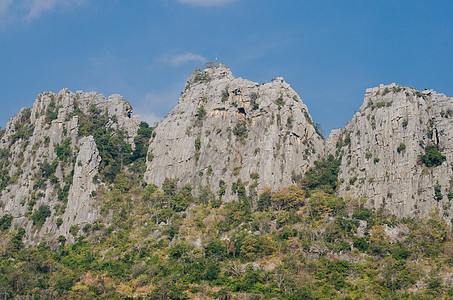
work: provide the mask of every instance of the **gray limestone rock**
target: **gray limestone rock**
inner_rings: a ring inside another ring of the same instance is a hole
[[[341,184],[338,192],[343,196],[356,198],[365,197],[368,207],[383,208],[398,216],[425,216],[438,209],[443,217],[449,217],[453,212],[450,202],[453,180],[452,162],[453,158],[453,99],[430,90],[421,91],[392,84],[366,90],[364,102],[362,106],[340,135],[336,130],[329,139],[330,152],[343,153],[339,177]],[[436,145],[447,159],[439,166],[426,168],[419,160],[428,145]],[[442,194],[435,198],[435,188]]]
[[[190,183],[195,195],[207,200],[221,196],[224,201],[236,200],[232,187],[242,183],[248,195],[255,197],[267,186],[274,190],[293,184],[292,175],[304,174],[319,159],[329,154],[341,156],[339,194],[344,197],[363,198],[368,207],[383,208],[398,216],[423,217],[434,211],[448,219],[453,212],[449,201],[453,198],[453,99],[430,90],[419,91],[394,84],[367,89],[363,105],[344,129],[337,129],[331,132],[329,139],[325,140],[318,134],[306,106],[292,88],[280,76],[269,83],[260,84],[234,77],[229,69],[221,64],[213,64],[204,70],[196,70],[190,77],[176,107],[156,127],[149,144],[145,182],[161,187],[166,178],[177,178],[179,187]],[[64,88],[59,93],[45,92],[40,94],[31,108],[24,108],[9,121],[0,142],[0,215],[10,214],[14,217],[13,226],[23,226],[26,230],[27,244],[35,244],[47,237],[63,235],[71,242],[73,238],[69,228],[76,225],[80,228],[97,220],[100,216],[92,195],[100,185],[96,179],[102,161],[95,140],[86,129],[87,115],[92,113],[108,117],[107,128],[124,133],[125,140],[132,145],[140,122],[138,116],[132,115],[132,106],[118,94],[106,98],[98,93],[71,92]],[[429,145],[437,147],[446,158],[439,166],[425,166],[419,159]],[[48,207],[51,213],[40,226],[33,223],[33,216],[42,205]],[[310,252],[315,256],[321,249],[314,249]]]
[[[222,198],[227,201],[233,199],[231,188],[234,182],[241,181],[248,184],[247,190],[256,188],[255,193],[259,193],[266,186],[276,189],[292,184],[292,173],[303,173],[318,159],[323,155],[323,140],[316,132],[306,106],[290,86],[282,78],[278,78],[269,83],[260,84],[239,78],[234,78],[229,69],[221,65],[195,71],[189,79],[177,106],[156,127],[155,136],[150,143],[146,176],[147,182],[161,186],[165,178],[178,178],[180,186],[190,183],[196,195],[201,193],[199,189],[210,190],[217,196],[224,181],[226,194]]]
[[[70,239],[69,229],[73,225],[83,226],[96,220],[98,213],[90,195],[97,187],[93,180],[98,172],[98,167],[101,160],[96,144],[92,136],[85,136],[79,132],[82,125],[80,116],[86,115],[92,110],[96,110],[101,114],[106,114],[111,120],[107,126],[124,131],[128,141],[132,143],[140,122],[137,116],[132,116],[132,106],[119,95],[113,95],[108,98],[96,93],[71,92],[64,88],[59,93],[45,92],[39,94],[32,108],[24,108],[8,122],[3,136],[0,141],[0,168],[4,183],[0,189],[0,215],[11,214],[14,218],[13,225],[23,226],[26,230],[27,243],[34,244],[47,236],[63,235]],[[47,206],[50,210],[51,214],[40,227],[33,223],[33,216],[40,206]],[[58,155],[58,147],[64,147],[71,155]]]

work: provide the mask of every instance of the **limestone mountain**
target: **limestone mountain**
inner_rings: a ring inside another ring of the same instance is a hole
[[[334,130],[326,141],[319,133],[300,97],[281,77],[262,84],[235,77],[225,65],[216,63],[193,73],[188,80],[177,105],[156,127],[152,128],[132,114],[132,106],[118,94],[106,98],[98,93],[46,92],[39,95],[31,108],[24,108],[8,122],[0,137],[0,217],[11,222],[11,229],[24,227],[26,240],[34,245],[47,236],[54,237],[62,235],[72,242],[79,230],[97,221],[110,223],[108,208],[103,207],[102,192],[113,187],[126,192],[128,182],[151,187],[156,186],[164,190],[170,186],[186,187],[204,203],[214,200],[228,202],[238,198],[249,199],[253,209],[259,194],[267,187],[274,190],[297,183],[309,169],[318,167],[331,153],[330,161],[339,159],[338,192],[343,197],[361,198],[367,207],[384,208],[397,215],[423,217],[437,208],[445,219],[453,212],[449,201],[453,198],[453,144],[452,129],[453,99],[430,90],[420,91],[395,85],[381,86],[366,90],[364,104],[344,129]]]
[[[306,106],[292,88],[280,77],[269,83],[260,84],[239,78],[234,78],[230,70],[222,64],[218,64],[204,70],[196,70],[190,77],[182,94],[178,104],[155,129],[155,136],[150,144],[146,176],[147,182],[161,186],[166,177],[178,179],[181,185],[190,184],[197,195],[202,188],[205,194],[210,192],[223,196],[223,200],[232,200],[234,195],[241,186],[246,185],[252,194],[262,191],[265,186],[275,189],[292,184],[292,174],[306,171],[315,161],[323,156],[323,139],[317,132]]]
[[[119,95],[112,95],[107,99],[100,94],[79,92],[75,94],[65,89],[58,93],[46,92],[40,94],[31,108],[24,108],[8,122],[0,143],[0,166],[1,170],[0,197],[0,215],[9,215],[13,217],[13,226],[25,227],[27,240],[37,242],[46,235],[65,236],[70,238],[69,232],[71,228],[80,228],[95,221],[100,214],[92,201],[92,194],[99,186],[99,169],[102,164],[104,169],[111,169],[115,166],[105,166],[107,161],[102,159],[96,140],[112,141],[108,137],[120,134],[125,142],[132,142],[139,126],[138,116],[132,116],[132,106]]]
[[[343,153],[339,176],[339,195],[364,198],[370,207],[383,208],[398,216],[426,216],[438,208],[445,219],[453,213],[450,202],[453,197],[453,123],[453,99],[428,89],[420,92],[415,89],[393,84],[367,89],[363,105],[344,129],[334,130],[328,142],[331,152]]]

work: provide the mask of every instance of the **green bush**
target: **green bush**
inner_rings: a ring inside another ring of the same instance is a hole
[[[137,161],[140,161],[145,162],[148,151],[149,143],[153,133],[153,128],[149,126],[149,124],[145,122],[142,121],[139,126],[136,137],[134,139],[135,149],[132,154],[131,161],[137,163]]]
[[[362,252],[366,252],[368,250],[369,246],[369,245],[366,239],[362,237],[363,238],[358,238],[354,241],[353,246],[358,249],[358,250]]]
[[[51,214],[51,213],[50,209],[48,205],[40,205],[38,209],[38,210],[35,211],[31,217],[32,221],[33,219],[33,224],[40,228],[44,224],[46,220]]]
[[[199,106],[197,114],[197,119],[200,121],[204,119],[206,115],[206,111],[203,105],[202,105],[200,106]]]
[[[446,156],[443,155],[439,150],[437,145],[428,145],[425,149],[425,154],[419,156],[419,162],[423,164],[427,167],[435,167],[440,165],[446,160]]]
[[[439,201],[443,199],[443,196],[441,190],[441,186],[437,184],[437,185],[434,186],[435,195],[434,196],[435,200]]]
[[[247,125],[245,121],[239,121],[235,126],[233,129],[233,133],[240,138],[244,138],[247,137]]]
[[[13,218],[11,214],[4,214],[0,219],[0,230],[5,230],[9,228],[10,228]]]
[[[69,157],[72,155],[71,150],[71,146],[70,148],[71,143],[71,139],[70,138],[66,138],[63,142],[62,144],[58,145],[55,146],[55,150],[58,158],[63,161],[67,162]]]
[[[198,151],[201,149],[201,141],[199,137],[198,136],[195,140],[194,144],[195,146],[195,150]]]
[[[315,189],[319,187],[326,187],[326,192],[332,193],[336,190],[338,182],[338,175],[341,158],[337,159],[332,155],[329,155],[326,159],[322,159],[314,162],[314,166],[312,167],[306,172],[304,177],[297,175],[293,170],[292,174],[292,178],[293,182],[299,184],[303,189],[307,190],[311,190]]]
[[[228,100],[229,96],[229,93],[228,88],[227,86],[223,92],[222,90],[222,99],[221,97],[222,102],[226,102]]]
[[[285,102],[282,97],[280,97],[274,102],[278,105],[278,109],[280,110],[285,104]]]
[[[404,119],[402,123],[402,127],[405,128],[407,127],[408,123],[408,119]]]
[[[212,242],[211,242],[204,248],[206,257],[224,257],[226,254],[226,249],[221,242],[222,241],[217,240]]]
[[[47,110],[46,111],[46,123],[52,123],[50,122],[58,118],[58,112],[60,107],[56,107],[56,105],[54,101],[51,101],[48,106]]]
[[[72,225],[70,228],[69,232],[74,236],[76,236],[80,229],[81,228],[77,225]]]
[[[253,92],[250,97],[250,103],[252,107],[252,110],[257,110],[259,107],[259,105],[256,100],[259,98],[259,94],[255,92]]]
[[[354,212],[353,213],[352,218],[360,220],[368,221],[371,216],[372,216],[372,212],[369,209],[365,208],[354,208]]]
[[[400,144],[397,149],[398,154],[399,153],[403,152],[406,148],[406,145],[404,143],[400,143]]]

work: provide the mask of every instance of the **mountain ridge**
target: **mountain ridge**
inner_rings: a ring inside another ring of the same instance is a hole
[[[100,213],[95,200],[97,191],[106,188],[117,180],[130,180],[123,177],[115,178],[124,169],[136,174],[133,180],[144,180],[144,184],[162,187],[164,183],[190,187],[190,192],[209,201],[216,199],[229,202],[241,195],[250,197],[252,209],[256,209],[258,196],[267,188],[274,190],[293,184],[318,161],[332,154],[341,160],[338,177],[338,194],[344,197],[362,198],[368,208],[385,209],[398,216],[426,216],[436,209],[446,219],[451,215],[452,181],[453,139],[450,135],[453,112],[452,99],[429,89],[421,92],[394,84],[384,85],[366,90],[364,103],[344,129],[333,130],[327,139],[322,138],[299,95],[280,77],[268,83],[260,84],[235,77],[225,65],[215,64],[203,70],[197,69],[189,78],[177,106],[153,129],[141,124],[138,116],[132,114],[132,106],[118,94],[107,98],[97,93],[70,92],[65,88],[58,93],[44,92],[39,95],[31,109],[24,108],[8,122],[0,142],[2,178],[0,215],[12,214],[14,226],[24,226],[29,240],[36,243],[48,235],[63,235],[70,241],[74,239],[70,228],[80,228],[98,221],[108,222],[109,217]],[[443,159],[438,165],[427,166],[419,161],[431,144]]]

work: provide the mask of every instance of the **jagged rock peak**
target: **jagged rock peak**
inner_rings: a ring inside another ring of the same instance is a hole
[[[39,94],[31,108],[24,108],[8,122],[0,144],[0,215],[9,214],[15,219],[13,225],[25,227],[27,243],[37,243],[48,234],[63,235],[70,239],[69,229],[73,226],[82,226],[93,222],[99,215],[90,194],[99,186],[95,179],[98,173],[101,159],[95,140],[92,136],[94,132],[114,134],[120,130],[124,133],[124,138],[131,144],[137,132],[140,120],[138,116],[132,116],[132,106],[119,95],[113,95],[107,98],[97,93],[84,93],[79,91],[75,94],[64,88],[59,93],[45,92]]]
[[[432,90],[417,91],[416,89],[391,84],[380,86],[366,90],[363,105],[342,131],[334,131],[328,141],[332,152],[343,153],[339,177],[341,183],[339,191],[343,196],[362,197],[366,199],[369,206],[386,209],[398,216],[426,216],[435,209],[439,209],[442,215],[447,216],[453,213],[449,202],[453,195],[452,191],[453,133],[453,99]],[[440,158],[444,155],[445,159],[434,164],[424,163],[422,158],[430,151]]]
[[[148,163],[146,178],[148,182],[160,186],[166,177],[179,179],[181,184],[190,183],[197,194],[202,186],[216,193],[225,193],[224,199],[232,199],[232,185],[240,181],[254,185],[255,191],[260,191],[266,186],[277,188],[292,183],[292,173],[303,173],[317,159],[323,154],[322,138],[317,134],[307,108],[293,89],[282,78],[278,78],[269,83],[260,84],[240,78],[235,78],[229,69],[223,66],[207,68],[203,71],[197,70],[190,76],[178,104],[155,129],[155,136],[150,144],[149,151],[151,159]],[[254,175],[250,174],[259,174],[259,179]]]

